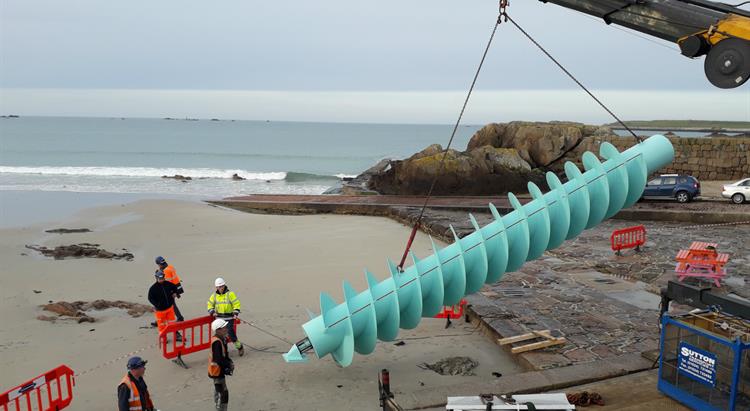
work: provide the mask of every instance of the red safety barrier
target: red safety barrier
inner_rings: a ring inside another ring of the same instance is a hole
[[[442,318],[457,319],[462,317],[464,313],[464,308],[467,303],[466,299],[461,299],[458,305],[446,307],[433,318]]]
[[[215,318],[209,315],[185,321],[170,323],[159,335],[159,342],[162,349],[163,356],[167,359],[172,359],[196,352],[208,349],[212,335],[210,325]],[[235,332],[239,320],[235,320],[233,325]],[[180,333],[181,339],[176,338],[176,333]]]
[[[611,241],[611,248],[618,255],[620,254],[620,250],[630,248],[634,248],[638,251],[640,251],[640,246],[645,244],[646,240],[646,231],[643,225],[635,226],[613,231],[610,239]]]
[[[75,384],[74,371],[65,365],[61,365],[0,395],[0,405],[3,411],[60,411],[72,403],[73,395],[72,389]]]

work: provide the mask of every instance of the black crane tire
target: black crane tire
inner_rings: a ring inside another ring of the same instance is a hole
[[[727,38],[714,45],[709,51],[704,62],[704,68],[705,74],[710,83],[719,88],[726,89],[739,87],[747,81],[750,76],[750,41],[745,40],[738,38]]]

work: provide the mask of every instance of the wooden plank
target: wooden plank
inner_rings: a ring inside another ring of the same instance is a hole
[[[514,354],[545,348],[550,346],[564,344],[567,340],[563,337],[558,338],[552,338],[545,341],[534,343],[512,348],[511,351]]]
[[[531,331],[540,337],[550,339],[555,338],[557,338],[551,335],[549,330],[542,330],[538,331]]]
[[[537,334],[533,333],[529,333],[511,337],[501,338],[503,339],[498,339],[498,344],[501,345],[513,344],[514,343],[524,341],[535,338],[538,338]]]

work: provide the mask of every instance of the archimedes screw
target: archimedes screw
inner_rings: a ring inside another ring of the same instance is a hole
[[[473,216],[469,216],[475,232],[460,239],[454,233],[455,243],[439,250],[433,242],[435,253],[421,260],[411,253],[413,264],[401,272],[393,261],[388,260],[389,277],[379,282],[370,271],[365,271],[368,289],[358,293],[347,281],[343,283],[344,302],[339,304],[325,292],[320,295],[320,314],[302,325],[306,337],[294,345],[283,357],[288,362],[305,362],[307,352],[312,350],[320,358],[330,353],[340,366],[350,366],[355,352],[367,355],[374,350],[377,339],[388,341],[396,339],[399,328],[414,329],[422,318],[435,316],[442,307],[456,304],[466,295],[478,291],[483,284],[496,282],[507,272],[516,271],[527,261],[540,257],[545,250],[551,250],[636,202],[643,192],[648,175],[669,164],[674,159],[674,149],[669,140],[661,135],[654,135],[621,153],[610,143],[602,142],[599,155],[606,160],[603,164],[591,151],[582,155],[583,173],[571,162],[566,163],[564,169],[568,181],[564,184],[551,172],[547,173],[546,180],[550,190],[545,194],[533,183],[527,184],[532,200],[523,206],[511,192],[508,197],[514,210],[502,217],[493,205],[488,204],[495,221],[480,228]]]

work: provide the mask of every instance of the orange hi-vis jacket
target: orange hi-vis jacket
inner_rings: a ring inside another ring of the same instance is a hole
[[[210,344],[208,362],[208,376],[212,378],[217,378],[223,376],[223,371],[218,363],[214,362],[213,357],[213,343],[217,341],[221,341],[218,337],[214,335],[210,340]],[[226,346],[223,342],[221,343],[223,356],[227,356]]]
[[[130,391],[129,406],[130,411],[141,411],[144,409],[141,403],[141,399],[140,394],[137,387],[135,383],[130,379],[129,374],[126,373],[122,380],[121,380],[120,384],[126,384]],[[153,404],[151,401],[150,396],[147,396],[148,404],[146,410],[153,410]]]
[[[163,270],[165,277],[165,281],[169,281],[178,286],[180,285],[181,281],[180,277],[178,276],[174,267],[170,264]]]

